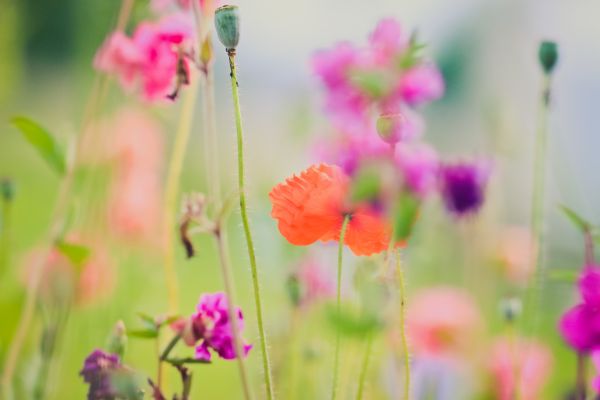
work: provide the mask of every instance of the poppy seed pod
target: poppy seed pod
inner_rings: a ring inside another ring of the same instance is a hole
[[[382,140],[390,144],[395,144],[399,142],[404,135],[407,125],[405,116],[399,113],[391,114],[381,115],[376,122],[376,130]]]
[[[227,50],[231,50],[237,47],[239,40],[239,20],[238,7],[233,5],[225,5],[218,8],[215,12],[215,27],[220,41],[225,46]]]
[[[552,73],[555,67],[558,60],[558,47],[556,43],[551,41],[543,41],[540,45],[538,53],[538,56],[540,64],[545,73],[548,74]]]

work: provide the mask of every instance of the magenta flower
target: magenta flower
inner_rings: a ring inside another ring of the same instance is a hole
[[[221,358],[229,360],[236,358],[235,346],[232,327],[229,319],[228,308],[228,301],[224,293],[214,293],[212,294],[203,294],[200,298],[196,312],[190,317],[184,320],[181,320],[173,324],[173,329],[180,334],[185,343],[189,346],[196,346],[196,350],[195,357],[200,360],[210,361],[212,357],[209,349],[214,350]],[[237,325],[239,333],[243,330],[243,318],[242,311],[236,307],[235,312],[237,315]],[[242,342],[244,355],[245,357],[253,346]]]
[[[401,78],[399,89],[401,95],[405,102],[411,105],[417,105],[433,101],[439,99],[444,94],[444,83],[442,75],[434,65],[425,64],[423,65],[418,65],[405,72]]]
[[[440,170],[440,188],[443,199],[447,209],[457,216],[463,216],[474,213],[479,210],[484,201],[485,188],[490,174],[490,168],[488,164],[480,162],[471,164],[465,163],[447,164],[442,166]]]
[[[583,302],[568,310],[562,317],[559,324],[559,328],[562,335],[567,344],[580,353],[588,353],[600,348],[600,268],[594,265],[590,265],[585,267],[579,279],[579,289]]]
[[[150,101],[165,98],[178,88],[180,81],[184,84],[188,76],[189,64],[185,55],[191,53],[194,32],[193,21],[190,15],[177,13],[165,17],[156,22],[143,22],[138,25],[130,39],[121,32],[112,33],[98,51],[94,60],[94,67],[101,71],[118,76],[125,89],[130,89],[136,84],[140,85],[145,99]],[[180,70],[179,65],[183,66],[184,71]],[[185,72],[186,78],[180,75]]]
[[[120,360],[118,356],[114,354],[107,353],[96,348],[84,361],[84,365],[79,375],[82,376],[85,382],[89,384],[89,388],[87,396],[88,400],[96,400],[116,398],[117,393],[112,386],[111,379],[113,374],[122,368]]]

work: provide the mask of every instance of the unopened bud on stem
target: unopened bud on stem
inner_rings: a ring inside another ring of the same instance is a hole
[[[225,5],[218,8],[215,12],[215,26],[219,39],[228,51],[235,50],[239,42],[239,18],[238,7],[233,5]]]

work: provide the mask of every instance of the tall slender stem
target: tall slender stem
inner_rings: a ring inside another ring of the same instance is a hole
[[[10,247],[11,237],[11,220],[12,200],[7,199],[3,199],[1,209],[2,207],[0,218],[0,280],[3,276],[6,268],[10,263],[11,245]]]
[[[238,83],[235,62],[235,50],[229,48],[228,55],[231,74],[231,82],[237,137],[239,202],[243,227],[245,235],[250,263],[255,302],[256,314],[261,346],[264,378],[266,389],[266,394],[268,399],[273,399],[274,397],[270,364],[266,340],[262,311],[262,305],[257,266],[253,240],[251,233],[246,202],[245,185],[244,164],[243,133],[238,88]]]
[[[405,280],[403,270],[401,263],[400,249],[396,255],[396,269],[398,280],[398,285],[400,301],[400,324],[402,348],[404,360],[404,400],[410,400],[411,377],[410,357],[406,333],[406,299]]]
[[[164,239],[164,256],[163,265],[168,293],[169,307],[170,312],[176,312],[178,308],[179,298],[177,277],[175,269],[175,228],[177,209],[177,201],[180,185],[180,177],[191,130],[198,90],[198,86],[197,79],[192,79],[190,86],[185,92],[183,103],[170,162],[168,169],[163,219]]]
[[[373,334],[369,334],[367,338],[365,352],[364,354],[359,377],[359,381],[356,399],[361,400],[363,397],[364,387],[369,364],[369,361],[372,350],[373,338]]]
[[[341,311],[341,288],[342,272],[343,254],[344,244],[347,228],[350,221],[350,215],[346,215],[341,228],[338,247],[337,270],[336,308],[338,315]],[[331,396],[332,400],[336,399],[338,390],[339,370],[339,360],[341,340],[341,333],[339,327],[336,330],[336,336],[335,349],[334,362],[333,377],[332,394]]]
[[[576,381],[576,389],[575,400],[586,400],[587,391],[586,376],[586,359],[584,354],[578,353],[577,356]]]
[[[229,319],[231,321],[233,334],[235,351],[238,364],[239,372],[244,392],[245,399],[251,399],[252,397],[248,376],[245,365],[244,358],[244,352],[242,347],[240,329],[239,330],[238,319],[235,310],[235,301],[231,265],[226,243],[223,239],[219,231],[217,231],[214,236],[217,244],[221,269],[225,290],[229,302],[227,302]]]

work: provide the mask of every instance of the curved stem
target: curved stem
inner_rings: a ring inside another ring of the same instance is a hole
[[[410,357],[406,333],[406,318],[405,314],[406,304],[405,281],[404,275],[401,263],[401,255],[399,250],[396,256],[396,268],[398,280],[398,285],[400,301],[400,320],[401,338],[404,361],[404,400],[410,400],[411,373],[410,366]]]
[[[366,347],[363,359],[361,366],[361,369],[359,377],[359,382],[356,399],[359,400],[363,399],[364,386],[368,369],[369,361],[372,349],[373,335],[370,333],[367,339]]]
[[[235,352],[238,363],[239,372],[242,383],[245,399],[252,399],[252,396],[244,360],[244,351],[242,347],[240,329],[239,330],[238,319],[235,310],[235,305],[233,283],[231,267],[227,249],[228,246],[225,238],[217,231],[214,236],[217,243],[219,257],[226,295],[228,299],[227,303],[228,309],[229,321],[231,321]]]
[[[268,353],[262,313],[262,305],[257,266],[253,240],[250,229],[246,201],[245,186],[243,136],[238,88],[238,83],[235,62],[235,50],[229,49],[228,54],[231,75],[231,83],[236,125],[238,158],[238,173],[239,199],[242,222],[245,236],[250,263],[255,303],[257,321],[260,339],[262,355],[263,369],[267,399],[273,399],[274,397],[269,357]]]
[[[339,315],[341,311],[341,286],[342,272],[343,252],[345,236],[350,219],[350,215],[345,216],[341,229],[338,246],[337,273],[336,305],[336,311]],[[337,397],[339,374],[339,359],[340,349],[341,333],[339,327],[336,330],[336,337],[334,361],[333,378],[332,394],[331,396],[332,400]]]
[[[190,135],[194,109],[196,103],[197,93],[197,79],[192,79],[190,86],[185,92],[183,103],[170,161],[167,178],[163,220],[164,238],[164,245],[165,247],[163,265],[168,293],[169,307],[170,312],[176,312],[178,308],[179,298],[177,277],[175,269],[175,229],[177,209],[177,201],[180,185],[180,177],[185,156],[185,151],[187,147]]]

